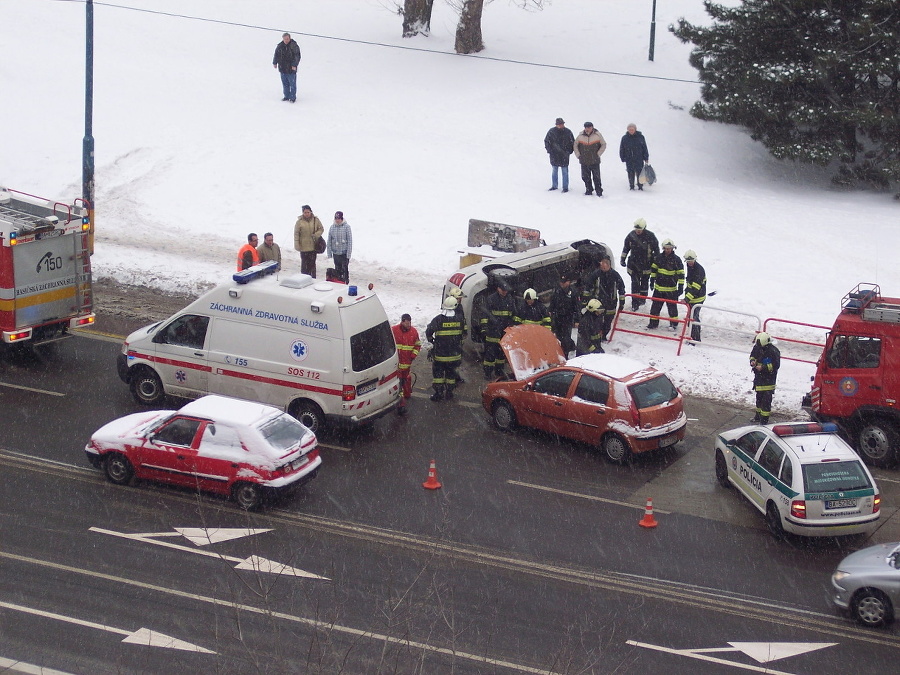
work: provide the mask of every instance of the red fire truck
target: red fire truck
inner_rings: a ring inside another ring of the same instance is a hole
[[[842,298],[841,310],[827,338],[825,348],[818,362],[811,392],[804,399],[803,404],[818,421],[836,421],[852,440],[860,455],[867,463],[880,467],[890,466],[900,461],[900,321],[900,299],[883,297],[877,284],[860,284]]]
[[[70,204],[49,200],[0,186],[0,335],[4,343],[44,343],[65,337],[69,328],[87,325],[94,322],[90,257],[88,206],[81,198]]]

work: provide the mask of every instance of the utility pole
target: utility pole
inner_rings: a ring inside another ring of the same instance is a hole
[[[654,61],[655,43],[656,19],[656,0],[653,0],[652,5],[652,13],[650,31],[649,56],[649,61]]]
[[[90,227],[89,232],[89,253],[93,255],[94,245],[95,222],[94,201],[95,191],[94,168],[94,139],[92,133],[93,75],[93,0],[86,0],[86,52],[85,75],[85,129],[83,141],[83,158],[82,197],[87,203]]]

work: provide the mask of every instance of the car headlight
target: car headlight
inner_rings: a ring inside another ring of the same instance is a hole
[[[838,570],[833,573],[832,578],[833,583],[837,586],[843,588],[840,586],[840,582],[851,575],[850,573]]]

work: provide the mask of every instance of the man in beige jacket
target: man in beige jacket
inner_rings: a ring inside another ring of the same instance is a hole
[[[602,197],[603,192],[600,174],[600,158],[607,146],[602,134],[596,130],[591,122],[585,122],[584,131],[575,138],[574,153],[581,165],[581,173],[586,189],[585,195],[592,195],[595,189],[597,197]]]
[[[324,228],[320,220],[313,213],[309,205],[303,205],[302,210],[302,215],[298,217],[294,229],[294,248],[301,254],[301,273],[307,274],[316,279],[316,260],[317,256],[316,245],[318,241],[324,235]]]

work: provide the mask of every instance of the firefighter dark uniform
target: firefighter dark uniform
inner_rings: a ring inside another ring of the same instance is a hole
[[[541,325],[550,328],[551,324],[550,316],[548,310],[537,298],[536,292],[532,289],[525,290],[524,298],[517,302],[517,309],[514,318],[514,324],[526,324]]]
[[[563,351],[566,356],[575,348],[571,335],[576,322],[580,304],[578,295],[571,287],[571,280],[566,276],[561,276],[559,285],[553,292],[549,305],[549,310],[552,331],[560,343]]]
[[[690,305],[691,323],[691,339],[697,342],[701,341],[700,311],[707,296],[707,281],[704,268],[696,260],[696,254],[692,249],[685,253],[684,259],[686,263],[685,300]]]
[[[445,302],[441,313],[434,317],[426,329],[426,339],[433,344],[432,357],[433,361],[432,368],[434,393],[431,397],[431,401],[439,401],[443,399],[452,399],[457,380],[457,370],[461,362],[462,354],[462,325],[455,315],[456,300],[449,297]]]
[[[648,296],[650,275],[653,262],[660,252],[658,240],[652,232],[646,229],[646,221],[642,218],[635,221],[633,230],[626,236],[620,260],[621,266],[626,268],[627,272],[631,278],[631,294]],[[632,310],[635,311],[645,304],[645,300],[632,298]]]
[[[421,342],[417,330],[411,326],[411,317],[407,314],[403,314],[401,323],[392,327],[393,337],[398,351],[400,386],[401,384],[401,395],[398,414],[405,414],[407,402],[412,393],[411,368],[412,363],[418,355],[421,349]]]
[[[496,292],[490,295],[485,303],[485,314],[480,321],[484,339],[484,354],[483,363],[484,375],[486,379],[505,376],[505,358],[500,345],[500,340],[503,336],[506,328],[513,325],[516,309],[515,297],[507,290],[510,286],[499,286]]]
[[[750,365],[754,373],[753,387],[756,394],[756,413],[752,421],[762,424],[768,424],[771,412],[771,407],[776,385],[777,374],[780,367],[780,351],[772,344],[768,333],[759,333],[756,337],[750,356]]]
[[[654,318],[650,319],[647,329],[656,329],[659,325],[659,315],[663,304],[667,305],[669,318],[678,318],[678,305],[673,302],[664,302],[664,300],[678,300],[683,291],[685,278],[684,267],[681,258],[674,253],[675,245],[671,240],[667,239],[663,243],[663,252],[656,257],[651,268],[651,281],[653,285],[653,300],[650,313]],[[678,322],[670,322],[671,328],[677,330]]]
[[[582,295],[582,301],[586,304],[591,299],[597,299],[600,303],[602,308],[600,313],[603,319],[603,339],[605,340],[612,325],[616,312],[624,307],[625,295],[625,286],[620,274],[609,266],[608,258],[603,260],[608,264],[599,267],[587,276]]]
[[[576,356],[595,353],[604,353],[601,343],[603,336],[603,326],[604,320],[602,306],[598,300],[592,299],[588,303],[584,310],[578,326],[578,339],[576,347]]]

